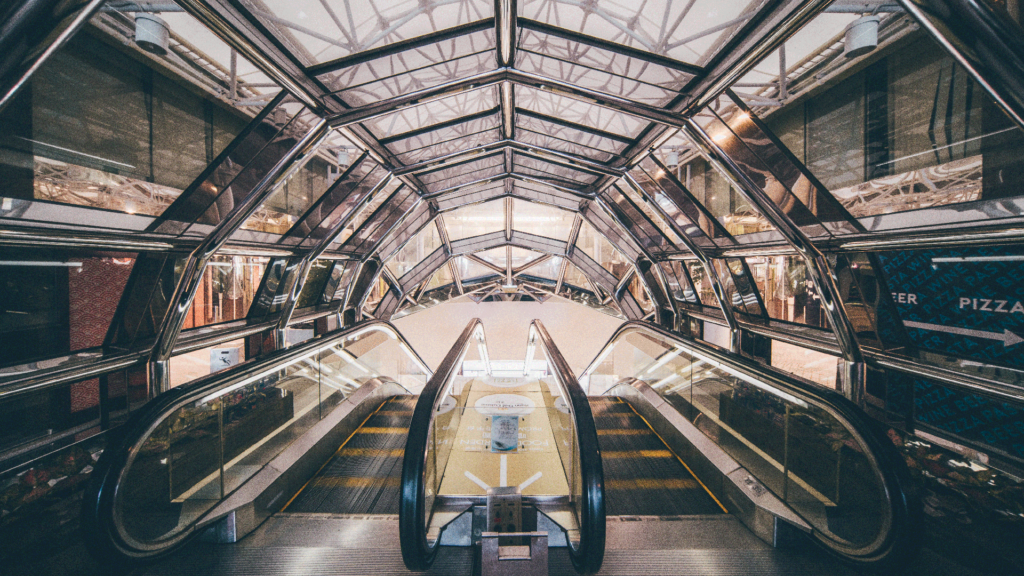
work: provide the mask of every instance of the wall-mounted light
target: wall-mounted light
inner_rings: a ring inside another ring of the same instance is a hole
[[[878,41],[878,29],[880,18],[877,16],[864,16],[850,23],[845,29],[844,50],[844,56],[848,58],[856,58],[869,53],[877,47]]]
[[[166,22],[154,14],[148,13],[137,13],[135,17],[135,31],[134,42],[146,51],[161,56],[167,55],[169,44],[169,30]]]

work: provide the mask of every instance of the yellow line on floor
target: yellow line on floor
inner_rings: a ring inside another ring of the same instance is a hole
[[[673,478],[668,478],[664,479],[628,479],[610,480],[606,481],[606,487],[609,489],[624,490],[653,490],[657,489],[682,490],[689,490],[696,489],[700,486],[697,481],[689,479]]]
[[[653,431],[646,429],[600,429],[597,431],[599,436],[604,435],[644,435],[651,434]]]
[[[699,484],[705,491],[716,503],[722,509],[723,513],[728,513],[728,511],[724,505],[696,475],[683,460],[683,459],[673,452],[676,458]],[[665,447],[670,449],[668,443],[657,433],[646,419],[635,410],[632,405],[627,402],[627,404],[634,413],[643,420],[648,427],[650,431],[656,435]]]
[[[360,488],[384,485],[382,486],[397,487],[400,483],[400,478],[359,477],[318,477],[311,482],[312,486],[320,488]]]
[[[348,456],[346,457],[357,456],[386,457],[402,457],[404,454],[404,449],[400,448],[392,449],[351,448],[345,448],[338,453],[339,456]]]
[[[332,458],[328,458],[309,481],[306,482],[280,510],[282,512],[286,511],[290,505],[320,473],[333,458],[332,454]],[[344,442],[342,442],[335,454],[335,455],[341,451],[347,443],[361,428],[367,422],[390,401],[390,399],[384,401],[381,405],[364,419],[360,426],[347,437]]]
[[[603,451],[601,454],[603,459],[626,458],[672,458],[673,454],[668,450],[635,450],[631,451]]]
[[[404,435],[408,433],[408,428],[398,427],[366,427],[358,429],[357,433],[374,434],[397,434]]]

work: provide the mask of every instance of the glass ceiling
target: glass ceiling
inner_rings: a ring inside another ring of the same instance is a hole
[[[619,280],[641,254],[656,261],[688,255],[691,247],[721,252],[745,243],[782,243],[780,233],[752,202],[749,187],[760,188],[810,238],[935,227],[939,215],[977,223],[1024,213],[1011,193],[997,192],[1009,201],[973,206],[984,190],[998,188],[980,148],[1022,135],[1015,127],[981,125],[981,99],[947,70],[921,70],[915,54],[893,56],[888,66],[912,69],[907,78],[928,78],[928,92],[908,83],[893,85],[892,118],[883,137],[892,155],[872,166],[858,154],[845,154],[847,141],[865,141],[868,112],[815,101],[810,87],[821,74],[860,69],[841,58],[842,29],[860,14],[836,4],[736,74],[730,86],[703,109],[689,108],[719,62],[740,57],[736,35],[751,22],[777,22],[794,5],[756,0],[606,0],[518,0],[512,36],[502,36],[511,15],[497,13],[491,0],[238,0],[239,28],[258,45],[271,46],[286,57],[262,68],[235,56],[227,44],[184,13],[166,13],[176,43],[187,37],[219,69],[230,68],[255,108],[280,89],[271,80],[294,75],[291,95],[266,112],[260,126],[222,155],[211,155],[212,167],[170,207],[132,225],[153,234],[205,236],[261,185],[262,178],[324,118],[333,125],[320,145],[261,197],[260,204],[230,236],[231,243],[301,251],[329,241],[328,256],[391,257],[385,266],[399,279],[441,248],[456,270],[480,264],[461,255],[537,250],[536,277],[552,280],[578,269],[564,261],[576,249]],[[679,130],[683,110],[700,128]],[[906,16],[885,13],[882,32]],[[418,286],[446,276],[424,271]],[[733,160],[731,168],[716,161],[716,154]]]

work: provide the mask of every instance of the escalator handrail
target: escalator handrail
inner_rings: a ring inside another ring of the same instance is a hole
[[[652,333],[680,347],[693,350],[747,376],[778,388],[794,396],[818,405],[839,416],[850,425],[877,464],[891,512],[891,525],[878,554],[868,557],[853,557],[843,554],[846,559],[859,563],[897,564],[907,560],[916,550],[919,543],[921,506],[912,488],[913,483],[905,460],[882,427],[853,402],[834,390],[826,389],[770,369],[750,359],[729,353],[710,345],[684,338],[660,327],[640,321],[630,321],[620,326],[584,372],[588,376],[597,368],[598,359],[603,361],[607,348],[627,333],[645,331]]]
[[[365,331],[383,328],[391,333],[425,370],[426,365],[393,325],[385,321],[370,319],[335,332],[316,337],[293,347],[277,351],[257,360],[240,364],[164,392],[135,411],[124,424],[108,432],[108,442],[90,477],[83,500],[82,519],[83,533],[88,549],[101,560],[116,564],[122,564],[160,557],[173,551],[197,533],[195,528],[207,518],[201,515],[189,526],[157,548],[141,550],[124,541],[118,529],[115,508],[118,489],[129,464],[153,429],[176,410],[201,398],[259,374]]]
[[[540,320],[534,320],[531,324],[531,330],[535,329],[540,339],[567,404],[575,428],[580,458],[580,475],[582,490],[581,516],[578,520],[580,527],[580,543],[578,547],[568,546],[574,568],[581,574],[592,574],[599,570],[603,562],[606,534],[606,514],[603,469],[596,424],[589,401],[582,387]]]
[[[412,415],[403,460],[399,514],[400,543],[404,564],[411,570],[425,570],[431,566],[436,555],[439,540],[430,545],[427,535],[426,484],[425,477],[430,435],[434,417],[453,377],[459,370],[465,353],[478,330],[483,331],[480,319],[473,319],[468,324],[449,351],[420,394]]]

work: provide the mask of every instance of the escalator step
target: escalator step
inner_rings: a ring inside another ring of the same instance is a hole
[[[386,402],[364,422],[286,508],[289,513],[393,514],[398,512],[400,478],[406,438],[415,398],[397,397]]]
[[[692,474],[626,401],[610,398],[593,398],[591,402],[599,437],[605,478],[607,514],[612,515],[685,515],[722,513],[722,508]]]

